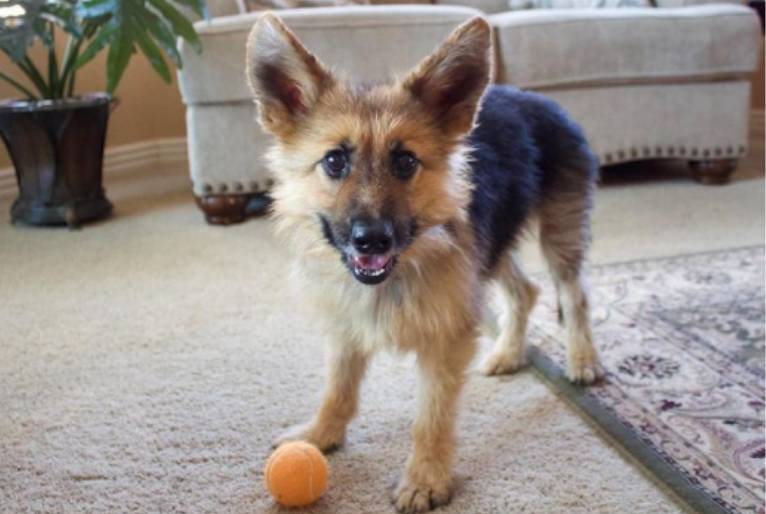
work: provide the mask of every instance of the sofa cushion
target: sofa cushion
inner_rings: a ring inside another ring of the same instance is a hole
[[[256,11],[272,9],[276,10],[300,8],[332,7],[354,5],[378,5],[401,4],[419,4],[430,3],[423,0],[239,0],[244,3],[245,11]]]
[[[442,5],[458,5],[473,8],[481,11],[486,14],[500,13],[508,11],[508,0],[435,0],[435,3]]]
[[[652,0],[508,0],[508,6],[510,10],[534,9],[545,8],[551,9],[574,8],[605,8],[628,7],[653,7]]]
[[[665,8],[691,6],[709,4],[719,4],[723,3],[740,4],[747,4],[747,0],[654,0],[657,7]]]
[[[340,5],[342,0],[241,0],[244,4],[244,12],[268,10],[279,10],[299,8],[332,7]]]
[[[709,80],[749,76],[756,68],[761,37],[758,17],[751,9],[735,5],[710,5],[695,7],[664,9],[594,9],[521,11],[490,16],[490,20],[497,32],[498,80],[526,88],[543,89],[591,85],[628,83]]]
[[[387,6],[359,6],[285,10],[277,11],[283,21],[296,32],[306,46],[329,66],[351,76],[356,80],[372,81],[380,80],[405,71],[416,64],[431,51],[460,23],[482,13],[467,7],[410,5],[391,5]],[[214,19],[210,22],[197,22],[195,26],[202,42],[203,52],[198,55],[185,43],[180,43],[184,66],[180,76],[180,87],[185,104],[197,104],[231,102],[250,100],[251,95],[245,80],[245,47],[247,36],[260,13],[249,13],[241,15]]]

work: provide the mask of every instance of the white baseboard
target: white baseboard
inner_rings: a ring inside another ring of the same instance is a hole
[[[185,162],[187,158],[187,151],[186,138],[182,137],[174,138],[161,138],[105,148],[104,157],[104,175],[124,172],[150,165]],[[12,167],[0,168],[0,195],[4,194],[13,193],[17,190],[15,175]]]
[[[0,195],[9,194],[16,191],[17,189],[15,177],[13,168],[0,168]]]
[[[104,157],[104,174],[124,171],[153,164],[159,164],[186,161],[187,154],[186,138],[179,137],[177,138],[165,138],[150,140],[107,148]]]

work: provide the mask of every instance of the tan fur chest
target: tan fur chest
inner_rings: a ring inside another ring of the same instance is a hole
[[[292,271],[292,280],[295,291],[317,315],[328,331],[342,343],[359,344],[371,351],[386,349],[401,351],[420,351],[424,349],[451,344],[450,338],[473,336],[482,295],[482,288],[477,274],[465,255],[455,248],[432,248],[425,254],[411,257],[404,263],[400,264],[390,278],[378,286],[368,286],[355,281],[336,255],[299,257],[295,262]]]

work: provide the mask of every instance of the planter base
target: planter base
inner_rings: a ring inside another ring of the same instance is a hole
[[[85,222],[107,217],[112,211],[112,206],[105,196],[102,178],[103,154],[111,97],[104,94],[91,94],[84,96],[60,100],[14,101],[0,102],[0,137],[5,142],[15,169],[19,193],[11,209],[11,223],[21,222],[30,225],[64,225],[74,228]]]
[[[108,217],[112,212],[113,206],[105,196],[101,195],[96,197],[56,206],[34,204],[27,202],[20,198],[15,200],[11,209],[11,220],[14,224],[18,222],[30,225],[66,225],[70,228],[77,228],[82,223]]]

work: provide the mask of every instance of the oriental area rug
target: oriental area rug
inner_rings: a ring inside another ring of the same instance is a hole
[[[589,271],[594,336],[607,374],[601,383],[585,388],[569,384],[563,376],[565,354],[563,329],[558,326],[554,288],[547,277],[536,280],[543,288],[530,335],[532,364],[554,389],[698,513],[764,513],[764,248],[760,246],[653,260],[630,262],[597,267]]]

